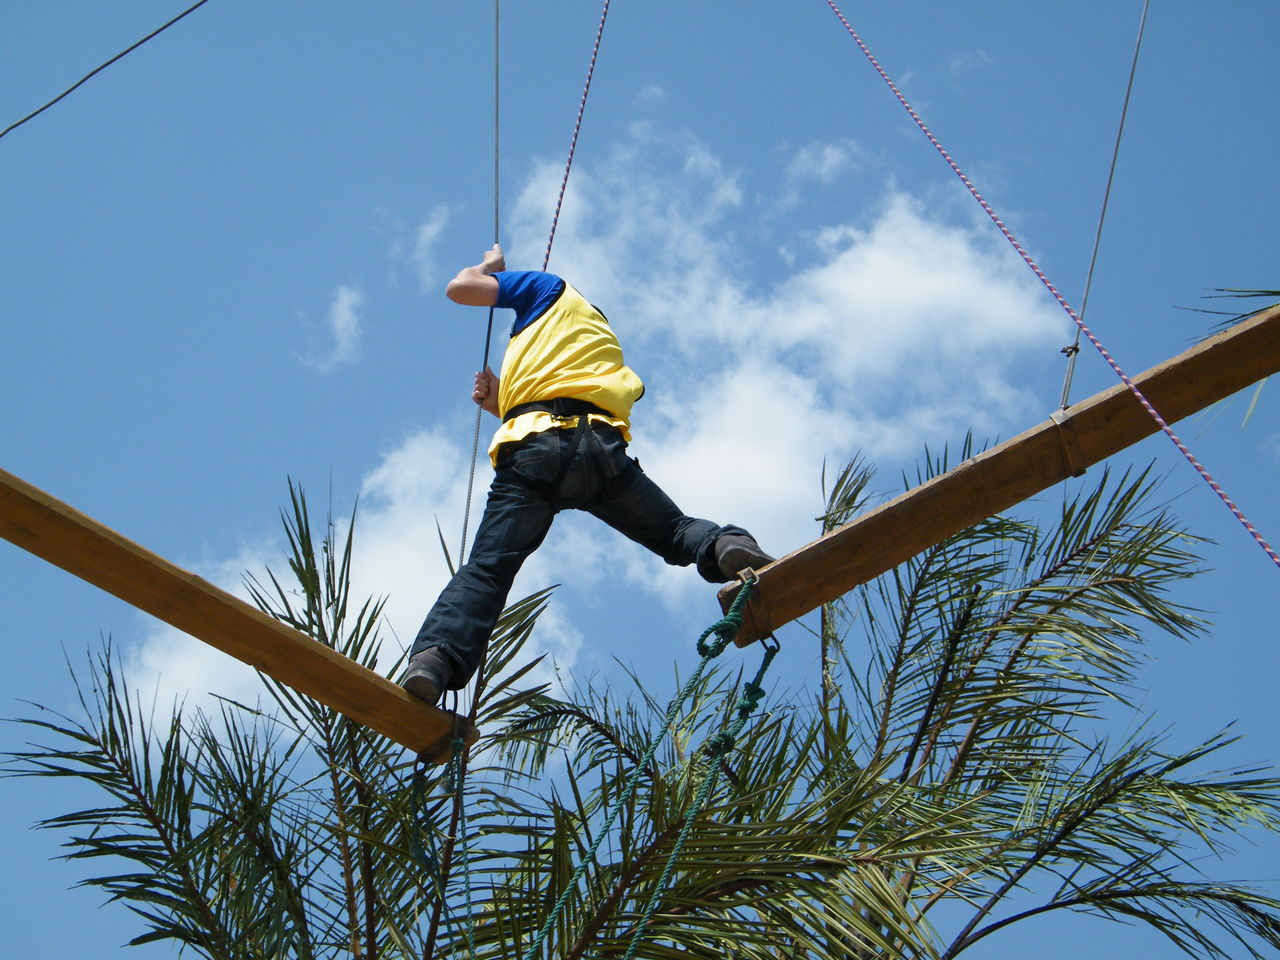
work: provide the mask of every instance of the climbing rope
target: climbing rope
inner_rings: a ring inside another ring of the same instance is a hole
[[[1087,316],[1087,308],[1103,230],[1115,175],[1142,44],[1150,1],[1145,0],[1141,16],[1120,118],[1089,263],[1079,312],[1082,320]],[[1069,396],[1079,352],[1081,332],[1077,326],[1073,343],[1063,348],[1062,353],[1068,357],[1060,401],[1060,409],[1066,409],[1069,404]]]
[[[1156,424],[1166,435],[1276,566],[1280,569],[1280,556],[1263,537],[1133,382],[1018,241],[910,104],[833,0],[825,0],[865,56],[913,120],[1019,255],[1103,358]]]
[[[570,897],[574,895],[584,875],[617,818],[634,795],[641,777],[649,767],[657,750],[677,721],[684,704],[698,686],[707,667],[736,637],[742,625],[742,608],[757,585],[755,578],[745,581],[724,617],[706,630],[698,639],[697,646],[701,659],[696,669],[671,702],[662,723],[651,736],[646,750],[632,772],[592,843],[523,956],[523,960],[534,960],[549,933],[556,925]],[[742,727],[736,720],[727,737],[718,742],[715,767],[717,775],[724,755],[732,748],[733,738]],[[751,686],[758,690],[765,670],[778,650],[775,642],[767,648],[763,664]],[[650,905],[628,952],[628,958],[633,956],[644,927],[656,906],[656,899]],[[668,882],[674,867],[674,858],[680,851],[676,848],[664,872],[663,883]],[[709,777],[699,792],[699,811],[711,789]],[[744,715],[741,703],[739,709],[742,724],[760,698],[755,695]],[[687,835],[687,829],[697,814],[696,810],[690,813],[681,832]]]
[[[598,27],[574,127],[564,173],[554,211],[542,269],[546,272],[561,210],[579,135],[605,24],[611,0],[605,0]]]
[[[460,859],[463,877],[464,908],[467,916],[465,934],[469,957],[475,957],[475,924],[473,910],[464,789],[466,774],[466,742],[460,737],[455,737],[452,743],[452,754],[445,774],[446,790],[453,798],[451,849]],[[500,243],[501,79],[501,0],[494,0],[493,69],[493,232],[495,246]],[[483,406],[477,405],[470,464],[465,499],[461,539],[458,557],[458,569],[465,563],[469,522],[482,430]],[[488,371],[494,319],[494,307],[490,306],[488,312],[481,371]],[[443,877],[436,886],[441,909],[447,909]],[[421,773],[415,770],[415,791],[419,790]],[[477,704],[473,699],[471,714],[473,718]],[[440,867],[438,856],[435,861],[437,871]],[[455,693],[454,713],[458,710]],[[477,673],[483,673],[483,663]]]
[[[500,0],[494,0],[493,75],[494,102],[493,163],[493,233],[495,246],[500,243],[500,158],[501,154],[500,125],[501,109],[500,54],[501,21]],[[465,561],[470,514],[482,431],[483,406],[477,405],[469,472],[464,507],[464,515],[458,561],[459,569]],[[490,306],[488,312],[481,371],[488,371],[494,318],[494,307]]]
[[[579,136],[611,0],[605,0],[593,45],[585,82],[578,108],[564,173],[553,215],[542,268],[547,268]],[[500,0],[495,0],[494,69],[494,169],[493,210],[494,244],[500,243],[500,61]],[[464,562],[482,425],[483,408],[477,407],[476,417],[466,495],[458,567]],[[481,371],[488,370],[494,319],[494,307],[489,307]]]

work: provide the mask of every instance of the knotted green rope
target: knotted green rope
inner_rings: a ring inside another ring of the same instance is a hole
[[[728,727],[712,735],[705,744],[710,761],[692,805],[686,814],[662,873],[639,920],[622,960],[632,960],[641,944],[645,932],[670,882],[680,855],[694,824],[700,815],[718,779],[726,757],[736,744],[736,738],[764,695],[762,680],[779,648],[778,642],[771,637],[765,642],[765,655],[754,679],[745,685],[737,706],[737,715]]]
[[[706,630],[698,639],[696,647],[702,658],[694,672],[671,702],[660,728],[652,734],[646,751],[630,776],[620,796],[613,806],[600,830],[560,895],[544,923],[523,956],[523,960],[534,960],[550,931],[556,924],[570,897],[574,892],[618,816],[633,796],[643,773],[648,767],[669,730],[674,726],[684,704],[697,687],[706,668],[736,637],[742,625],[742,608],[756,587],[756,580],[745,581],[724,617]],[[766,655],[765,663],[757,677],[757,682],[776,650],[776,644]],[[735,735],[745,721],[745,714],[733,729]],[[732,735],[719,758],[732,747]],[[674,868],[670,862],[664,879],[668,879]],[[638,946],[638,938],[628,953],[629,958]],[[699,794],[709,794],[711,788],[705,785]],[[758,694],[747,712],[748,716],[758,698]],[[643,922],[638,932],[643,932]],[[703,795],[700,802],[706,803]]]

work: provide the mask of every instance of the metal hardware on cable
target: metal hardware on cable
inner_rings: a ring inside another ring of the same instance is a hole
[[[1103,198],[1081,301],[1080,316],[1082,320],[1087,316],[1087,308],[1104,225],[1117,166],[1119,154],[1135,79],[1150,1],[1144,0],[1134,51]],[[1072,343],[1061,351],[1068,358],[1060,401],[1060,408],[1065,409],[1069,404],[1069,398],[1079,351],[1081,332],[1078,326]]]
[[[1019,255],[1106,362],[1159,428],[1164,433],[1276,566],[1280,569],[1280,556],[1257,530],[1149,401],[1019,242],[914,109],[833,0],[825,0],[851,37],[909,115]]]

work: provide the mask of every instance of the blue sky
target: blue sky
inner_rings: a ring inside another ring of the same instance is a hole
[[[493,241],[492,6],[482,3],[211,2],[0,142],[5,347],[0,353],[0,465],[154,550],[228,587],[281,556],[278,515],[290,476],[341,515],[360,497],[359,588],[389,598],[389,646],[408,640],[444,579],[434,523],[457,548],[474,412],[467,393],[482,350],[484,314],[447,303],[442,284]],[[636,410],[634,453],[688,512],[748,526],[778,554],[813,539],[822,469],[860,450],[879,465],[883,495],[928,445],[1006,438],[1044,419],[1058,401],[1070,324],[919,133],[823,2],[617,3],[610,14],[551,264],[605,309],[650,391]],[[1187,348],[1210,327],[1213,287],[1280,287],[1274,53],[1280,11],[1271,0],[1161,0],[1152,9],[1087,319],[1131,374]],[[927,122],[1068,299],[1079,305],[1142,2],[1023,2],[843,4],[843,10]],[[1276,569],[1167,443],[1156,437],[1116,463],[1156,463],[1173,508],[1208,545],[1205,574],[1187,595],[1216,625],[1194,645],[1158,640],[1143,678],[1156,725],[1190,742],[1238,720],[1238,762],[1275,760]],[[564,582],[537,640],[577,676],[614,676],[619,657],[660,690],[715,612],[714,593],[690,571],[667,568],[591,521],[565,517],[516,585],[518,593]],[[23,700],[70,707],[66,665],[112,635],[139,683],[199,698],[251,689],[243,669],[4,542],[0,546],[8,669],[0,672],[0,715],[24,714]],[[593,2],[504,3],[501,235],[512,266],[540,266],[600,8]],[[89,799],[67,786],[5,781],[0,908],[13,954],[110,955],[138,929],[128,915],[71,886],[81,874],[51,858],[57,838],[27,825]],[[0,6],[0,128],[17,119],[188,5],[154,0],[112,5],[52,0]],[[1271,541],[1280,541],[1280,415],[1270,386],[1243,430],[1244,399],[1179,431]],[[1053,956],[1174,956],[1155,935],[1074,917],[1027,933],[1053,937]],[[1274,881],[1277,844],[1269,840],[1210,873]],[[806,634],[784,631],[785,681],[800,692],[815,676]],[[1085,345],[1073,398],[1111,386],[1112,373]],[[1013,934],[988,940],[988,956],[1018,955],[1027,942]],[[6,724],[0,749],[20,747],[23,731]]]

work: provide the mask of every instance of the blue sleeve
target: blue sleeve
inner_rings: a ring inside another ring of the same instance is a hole
[[[543,314],[561,296],[566,282],[557,275],[536,271],[502,271],[492,274],[500,285],[495,307],[515,309],[516,315],[513,333],[523,328]]]

